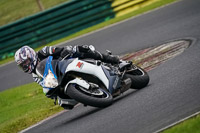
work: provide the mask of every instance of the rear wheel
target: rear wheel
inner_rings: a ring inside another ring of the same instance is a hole
[[[133,69],[126,74],[125,77],[126,78],[130,78],[132,82],[131,87],[131,88],[136,89],[141,89],[147,86],[149,82],[150,78],[149,80],[149,76],[147,72],[141,68],[137,66],[133,66]]]
[[[72,98],[79,102],[83,103],[84,105],[88,105],[96,107],[106,107],[112,104],[113,100],[113,98],[111,94],[106,90],[102,89],[103,88],[97,87],[92,89],[90,88],[91,89],[86,89],[76,84],[70,84],[67,89],[67,94]]]

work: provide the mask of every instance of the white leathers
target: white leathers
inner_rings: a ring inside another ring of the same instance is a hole
[[[109,81],[106,76],[101,66],[94,65],[83,61],[78,59],[77,57],[73,62],[69,64],[65,72],[66,73],[70,71],[74,71],[84,73],[93,75],[100,79],[108,89],[109,87]]]

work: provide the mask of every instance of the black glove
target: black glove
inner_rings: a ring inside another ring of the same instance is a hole
[[[73,54],[72,50],[72,46],[65,46],[64,48],[63,46],[62,52],[61,50],[60,56],[62,59],[67,57],[71,57]]]

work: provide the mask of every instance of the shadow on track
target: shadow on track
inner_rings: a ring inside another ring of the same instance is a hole
[[[68,117],[66,117],[66,119],[60,122],[56,125],[55,124],[53,128],[59,128],[66,127],[68,125],[74,124],[74,122],[79,122],[89,119],[89,117],[91,117],[96,113],[103,111],[105,111],[106,108],[112,108],[112,105],[105,108],[101,108],[91,107],[90,106],[86,107],[85,106],[84,109],[82,104],[80,105],[79,106],[74,109],[76,110],[69,111],[65,113],[68,113]],[[143,90],[137,90],[131,89],[126,92],[122,94],[122,95],[115,98],[114,97],[113,105],[114,105],[121,101],[121,100],[125,100],[127,98],[131,96],[133,96]],[[77,110],[82,110],[81,112],[77,113]],[[148,86],[151,86],[149,85],[143,89],[148,88]]]
[[[91,108],[85,110],[78,114],[74,113],[76,114],[72,113],[72,115],[70,112],[68,119],[66,116],[66,119],[59,124],[58,123],[55,127],[54,125],[54,128],[59,128],[65,126],[69,124],[73,124],[75,122],[85,119],[86,117],[90,117],[93,113],[94,114],[99,111],[103,109],[104,108],[95,108],[91,107]],[[79,105],[80,106],[76,108],[79,109],[77,108],[83,108],[83,105],[82,107]],[[69,113],[68,111],[67,113]],[[73,110],[72,111],[73,113]]]
[[[139,90],[135,89],[131,89],[125,92],[119,96],[115,98],[114,99],[113,105],[114,104],[120,101],[120,100],[128,98],[129,96],[133,96],[137,94],[138,93],[139,93],[143,90],[149,88],[147,87],[151,86],[151,84],[148,84],[147,86]],[[112,106],[112,105],[111,104],[111,106]]]

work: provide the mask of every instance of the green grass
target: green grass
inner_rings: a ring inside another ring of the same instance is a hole
[[[114,18],[105,22],[99,24],[83,30],[66,37],[52,42],[45,45],[47,46],[51,46],[55,45],[64,41],[70,40],[71,39],[82,35],[88,33],[102,28],[123,20],[125,20],[129,18],[146,12],[159,7],[167,4],[170,3],[177,1],[178,0],[161,0],[143,8],[141,8],[137,10],[125,15],[120,17]],[[2,60],[0,60],[0,65],[1,65],[14,60],[14,58],[12,57]],[[41,47],[37,48],[36,51],[37,51],[43,47],[42,45]],[[5,1],[7,0],[2,0]]]
[[[40,12],[39,8],[37,4],[36,0],[0,0],[0,26],[2,26],[9,23],[13,22],[17,20],[28,16],[34,14],[38,12]],[[68,0],[41,0],[45,9],[47,9],[54,6],[58,4],[60,4]]]
[[[173,127],[162,132],[163,133],[200,133],[200,115],[198,115],[196,116],[191,118]]]
[[[46,98],[46,97],[43,93],[41,87],[35,83],[30,83],[32,84],[29,84],[18,87],[1,92],[0,93],[0,133],[4,132],[9,133],[17,132],[23,129],[28,127],[33,124],[57,112],[62,110],[62,108],[57,105],[55,106],[52,99]]]
[[[13,62],[14,61],[14,57],[9,57],[3,60],[0,60],[0,65],[7,64],[5,63]]]

